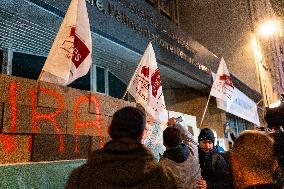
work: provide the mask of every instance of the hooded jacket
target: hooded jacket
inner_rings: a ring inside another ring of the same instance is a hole
[[[69,177],[66,187],[66,189],[123,189],[131,188],[132,189],[144,189],[157,188],[172,189],[176,188],[176,182],[172,174],[167,172],[159,165],[158,165],[150,151],[137,141],[129,138],[122,138],[113,140],[107,143],[104,148],[94,151],[90,156],[86,164],[74,170]]]
[[[168,170],[173,173],[177,181],[178,187],[178,188],[185,189],[193,189],[197,188],[196,181],[197,179],[201,178],[200,166],[199,165],[197,146],[193,145],[188,146],[183,143],[174,148],[168,149],[164,152],[164,153],[160,161],[161,165]]]

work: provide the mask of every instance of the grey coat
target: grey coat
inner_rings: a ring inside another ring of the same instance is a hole
[[[185,189],[193,189],[197,188],[196,181],[196,180],[201,178],[201,169],[200,169],[197,143],[195,143],[193,138],[191,134],[185,129],[180,125],[175,125],[176,128],[178,128],[180,132],[184,142],[188,147],[190,152],[188,157],[184,162],[180,163],[178,163],[168,158],[162,157],[160,161],[160,164],[166,169],[172,172],[177,180],[178,188]]]

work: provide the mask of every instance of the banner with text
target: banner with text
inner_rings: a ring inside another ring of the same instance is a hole
[[[257,107],[256,103],[243,93],[239,90],[236,87],[235,90],[236,95],[235,99],[232,103],[230,107],[227,110],[226,102],[221,100],[221,99],[216,98],[217,106],[219,108],[230,113],[246,120],[259,126],[260,125],[258,112],[257,111]]]

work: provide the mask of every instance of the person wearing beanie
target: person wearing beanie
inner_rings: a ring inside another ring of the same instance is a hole
[[[221,155],[220,155],[215,151],[214,146],[215,138],[214,134],[212,130],[208,128],[204,128],[203,130],[202,128],[198,137],[199,147],[198,145],[199,161],[201,169],[201,174],[202,176],[205,180],[207,184],[207,188],[210,189],[229,189],[233,188],[233,185],[232,180],[228,166],[226,162]]]
[[[116,112],[113,116],[112,121],[109,127],[109,134],[112,139],[101,149],[96,150],[91,153],[86,163],[72,172],[69,176],[69,178],[65,189],[113,189],[125,189],[129,188],[134,189],[148,189],[152,188],[163,189],[173,189],[177,188],[175,177],[171,172],[169,172],[157,163],[152,154],[141,142],[143,133],[146,125],[146,115],[140,110],[133,107],[124,107]]]

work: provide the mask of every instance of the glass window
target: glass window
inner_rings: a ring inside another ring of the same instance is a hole
[[[97,88],[96,91],[101,93],[105,93],[106,92],[105,87],[105,69],[101,67],[96,66],[96,84]]]
[[[45,61],[46,58],[44,57],[27,54],[20,53],[16,52],[13,53],[12,66],[12,75],[26,78],[31,79],[37,80],[38,78]]]
[[[86,75],[77,79],[67,86],[70,87],[82,90],[90,91],[90,70]]]
[[[229,113],[226,113],[227,121],[229,125],[229,127],[233,129],[236,135],[239,135],[242,131],[247,130],[255,129],[254,128],[254,124],[247,121],[243,119]]]
[[[31,79],[37,80],[39,76],[46,59],[46,57],[44,57],[33,55],[15,52],[13,53],[12,68],[12,75],[26,78]],[[67,86],[83,90],[90,90],[90,72],[84,76],[80,78],[79,78],[69,85]]]
[[[123,96],[125,92],[127,85],[125,84],[118,78],[113,74],[110,72],[108,72],[108,76],[109,82],[108,81],[109,87],[109,96],[111,96],[117,98],[122,99]],[[128,100],[127,95],[124,100]]]

